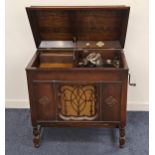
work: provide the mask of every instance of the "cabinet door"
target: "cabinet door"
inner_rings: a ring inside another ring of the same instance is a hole
[[[121,84],[103,84],[102,86],[101,103],[101,109],[102,121],[119,121],[120,119],[121,97],[121,86],[122,88]]]
[[[46,121],[55,120],[56,116],[56,109],[55,100],[54,87],[52,83],[35,83],[33,86],[34,90],[33,88],[34,94],[34,100],[37,113],[37,120],[42,120]]]
[[[98,84],[74,82],[75,83],[69,84],[71,83],[60,83],[59,82],[57,92],[58,90],[58,118],[59,120],[70,121],[87,121],[98,120],[99,116],[99,89]]]

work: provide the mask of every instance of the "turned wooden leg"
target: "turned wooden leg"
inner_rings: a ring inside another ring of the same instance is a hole
[[[38,148],[40,145],[40,136],[41,130],[41,126],[36,126],[38,127],[33,127],[33,143],[34,147]]]
[[[125,128],[120,128],[119,131],[120,132],[119,143],[120,148],[123,148],[125,144]]]

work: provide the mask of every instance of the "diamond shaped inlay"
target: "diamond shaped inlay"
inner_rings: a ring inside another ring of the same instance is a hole
[[[46,96],[44,96],[40,98],[38,102],[43,105],[45,105],[49,103],[50,102],[48,97]]]
[[[110,107],[111,107],[118,103],[118,102],[113,96],[109,96],[109,97],[105,99],[105,103]]]

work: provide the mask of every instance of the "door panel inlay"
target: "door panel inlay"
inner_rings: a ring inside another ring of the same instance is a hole
[[[43,105],[45,105],[49,104],[50,101],[48,97],[46,96],[44,96],[40,98],[38,102]]]
[[[62,86],[61,86],[59,94],[60,96],[60,107],[59,105],[60,110],[59,115],[61,119],[68,120],[72,119],[73,120],[91,120],[95,119],[97,115],[96,108],[96,91],[95,86],[91,85],[64,85]]]
[[[105,99],[106,106],[107,104],[109,107],[113,107],[114,105],[118,103],[118,102],[113,96],[109,96],[109,97]]]

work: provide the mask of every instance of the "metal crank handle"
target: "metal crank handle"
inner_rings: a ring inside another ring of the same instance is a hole
[[[130,72],[128,76],[129,76],[129,82],[128,82],[130,86],[136,87],[134,86],[136,86],[136,83],[131,83],[131,77]]]

